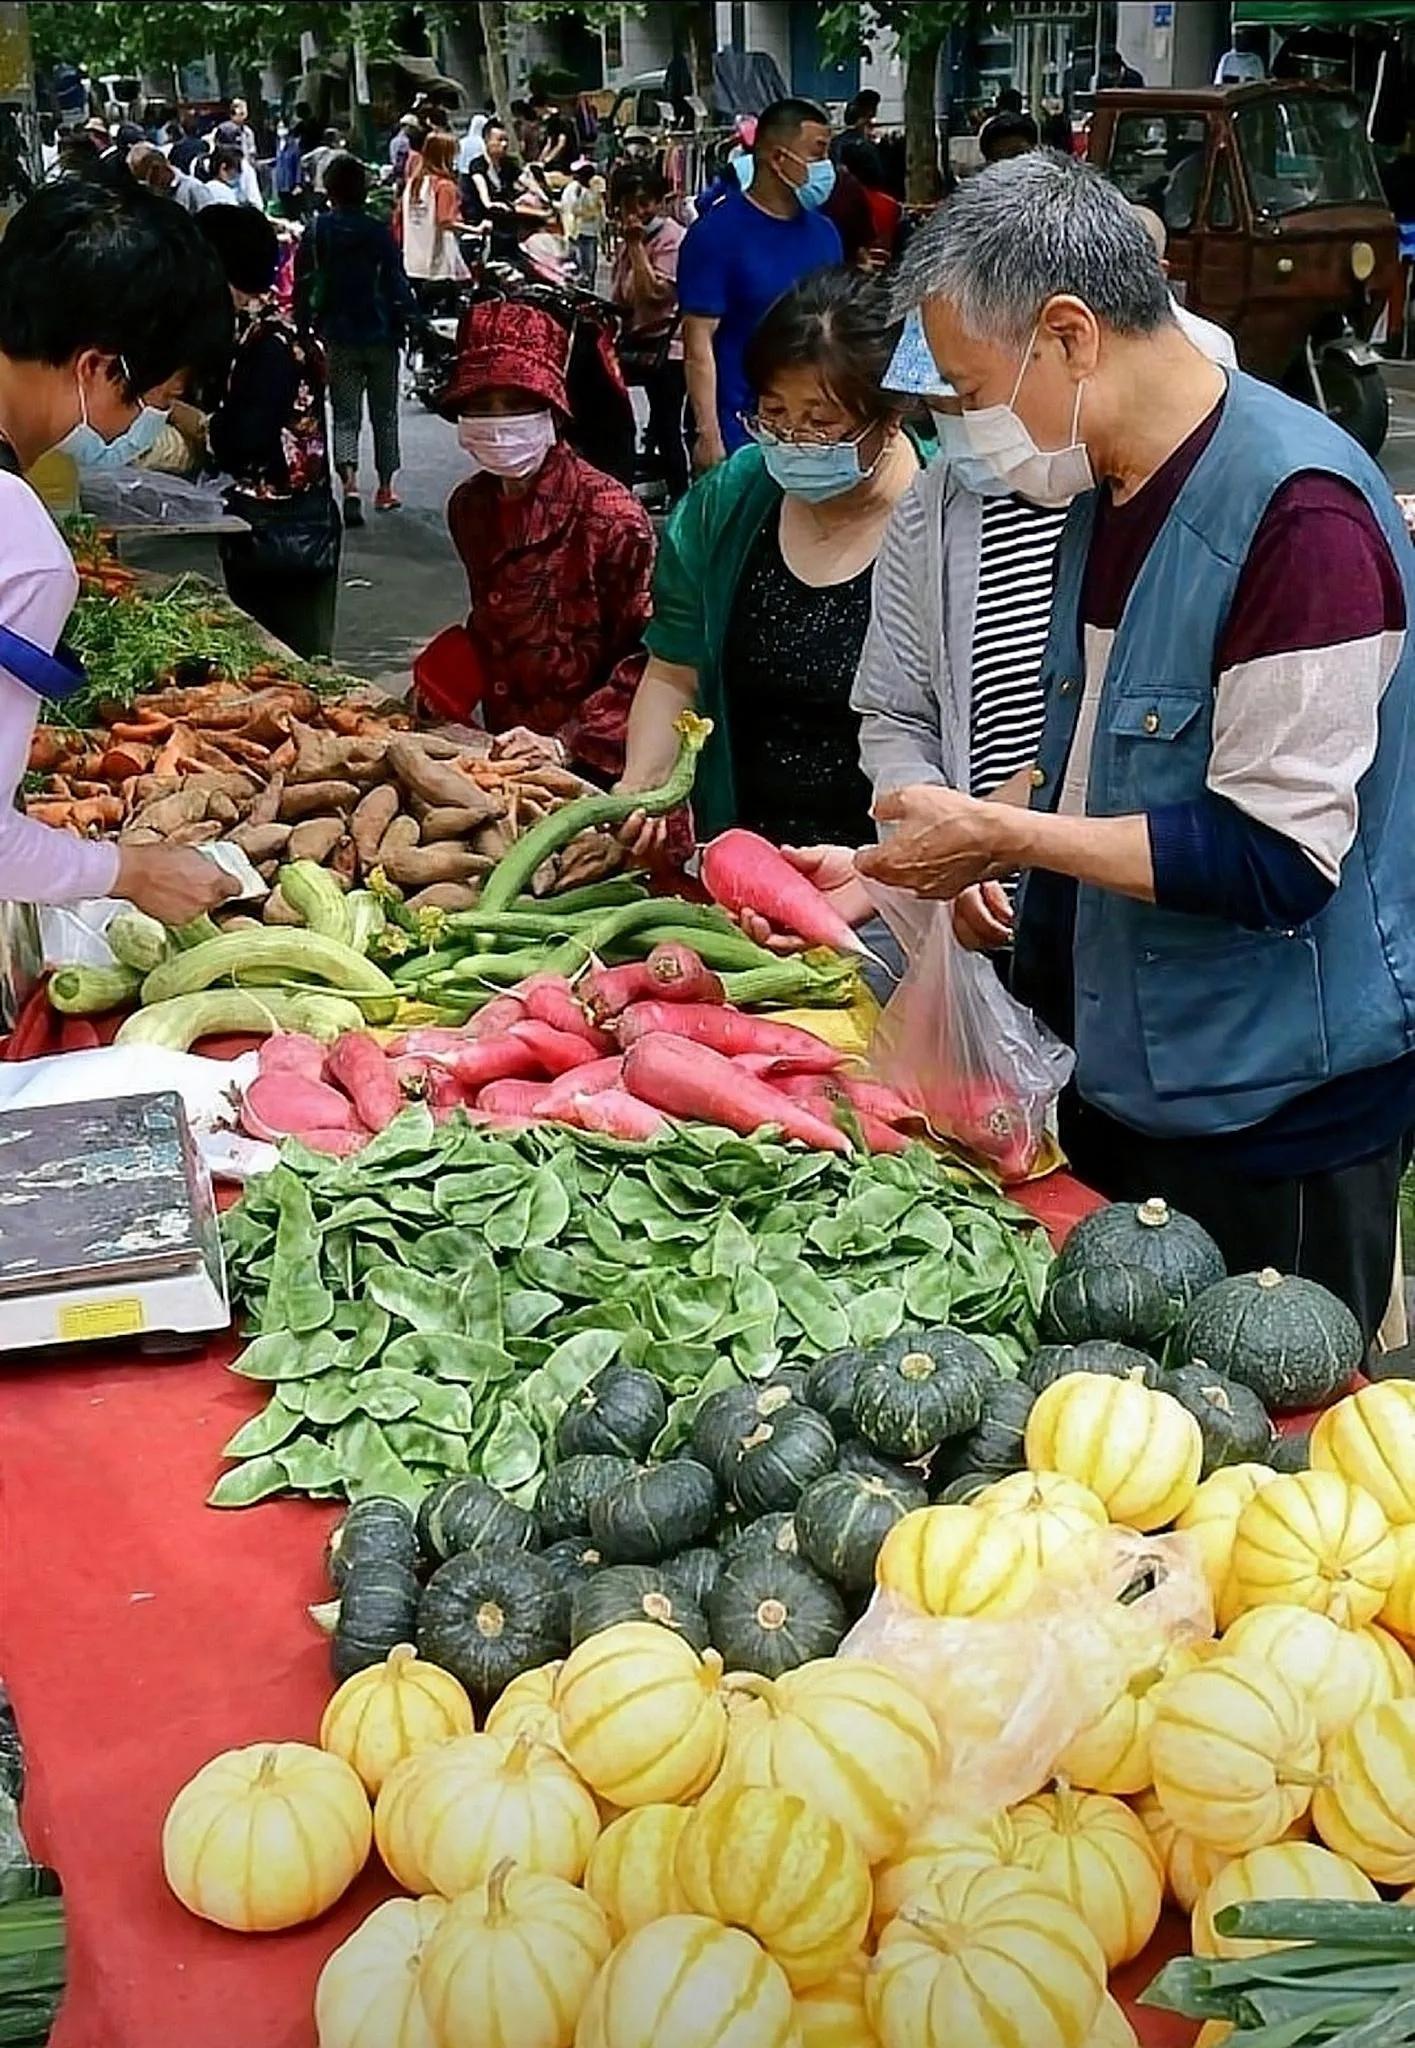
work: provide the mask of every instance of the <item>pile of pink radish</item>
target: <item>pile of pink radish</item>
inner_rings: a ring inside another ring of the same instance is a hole
[[[687,946],[658,947],[645,962],[591,972],[577,983],[549,975],[532,978],[487,1007],[463,1029],[415,1029],[383,1049],[365,1034],[348,1034],[327,1050],[309,1039],[278,1035],[262,1046],[260,1076],[245,1090],[241,1120],[248,1134],[270,1140],[294,1136],[313,1150],[347,1157],[412,1101],[425,1100],[439,1118],[464,1110],[476,1120],[511,1129],[548,1121],[633,1141],[647,1141],[666,1131],[669,1119],[715,1124],[749,1135],[768,1126],[815,1148],[846,1152],[852,1128],[871,1151],[900,1150],[907,1141],[900,1127],[917,1117],[894,1091],[844,1073],[846,1057],[807,1031],[748,1014],[726,1003],[721,983]]]

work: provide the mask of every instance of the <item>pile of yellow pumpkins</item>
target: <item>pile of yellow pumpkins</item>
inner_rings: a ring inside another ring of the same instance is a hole
[[[1173,1399],[1138,1384],[1076,1374],[1038,1399],[1026,1434],[1029,1468],[964,1506],[929,1506],[896,1523],[878,1558],[880,1587],[927,1615],[985,1620],[1020,1612],[1109,1524],[1188,1532],[1214,1596],[1221,1637],[1145,1647],[1101,1715],[1060,1756],[1057,1788],[982,1819],[937,1806],[943,1735],[914,1685],[884,1664],[841,1655],[770,1680],[728,1673],[668,1629],[642,1622],[614,1626],[507,1688],[479,1731],[457,1681],[405,1650],[347,1681],[328,1705],[319,1748],[281,1744],[216,1758],[177,1796],[163,1832],[166,1876],[185,1906],[228,1927],[259,1931],[317,1917],[352,1883],[373,1845],[407,1897],[380,1906],[326,1962],[315,1997],[319,2048],[939,2048],[1123,2048],[1136,2040],[1107,1979],[1149,1945],[1167,1896],[1191,1915],[1196,1953],[1245,1953],[1213,1929],[1219,1907],[1259,1896],[1360,1899],[1415,1882],[1415,1668],[1401,1638],[1415,1642],[1415,1385],[1369,1386],[1325,1414],[1313,1435],[1310,1471],[1286,1475],[1248,1464],[1200,1479],[1198,1425]]]

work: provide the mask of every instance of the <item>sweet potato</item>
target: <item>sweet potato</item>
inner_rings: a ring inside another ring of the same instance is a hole
[[[458,911],[474,908],[479,899],[480,889],[475,883],[444,883],[428,886],[407,899],[407,907],[412,910],[435,909],[446,911]]]
[[[332,874],[347,886],[352,886],[358,872],[359,863],[354,841],[348,833],[344,833],[326,864]]]
[[[362,785],[378,780],[384,771],[384,747],[375,740],[353,740],[294,723],[290,729],[298,747],[291,779],[298,782],[350,781]]]
[[[401,888],[420,890],[442,883],[465,883],[488,871],[485,859],[447,843],[431,846],[389,847],[389,838],[385,837],[380,860],[390,880]]]
[[[386,867],[390,859],[396,859],[420,845],[420,829],[416,820],[401,813],[392,820],[379,843],[375,864]]]
[[[351,831],[361,868],[366,872],[377,866],[384,836],[399,814],[401,800],[396,787],[386,784],[373,788],[361,799],[352,816]]]
[[[213,843],[222,836],[223,828],[218,821],[206,820],[182,825],[168,835],[168,844],[192,847]]]
[[[223,792],[217,792],[210,797],[208,804],[208,816],[225,827],[234,827],[240,822],[241,813],[235,802]]]
[[[495,822],[484,826],[475,835],[472,843],[475,851],[488,858],[494,863],[500,860],[509,849],[512,842],[511,837],[503,822]]]
[[[264,924],[268,926],[303,926],[303,920],[284,897],[277,886],[271,891],[264,904],[262,914]]]
[[[340,817],[316,817],[307,819],[295,826],[290,835],[286,851],[290,861],[307,860],[322,865],[333,852],[344,835],[344,823]]]
[[[356,785],[338,780],[315,783],[287,783],[281,796],[280,813],[282,820],[297,822],[303,819],[351,812],[359,801],[360,793]]]
[[[152,830],[169,836],[183,826],[199,822],[205,818],[208,804],[208,791],[198,788],[186,788],[145,806],[131,820],[132,828]]]
[[[467,808],[441,806],[428,809],[421,822],[422,841],[426,844],[448,841],[470,839],[485,820]]]
[[[387,750],[388,765],[394,777],[409,794],[432,806],[464,809],[474,813],[480,823],[500,816],[502,805],[451,763],[436,761],[410,738],[400,737],[389,742]]]
[[[268,827],[276,825],[285,784],[284,774],[276,771],[257,795],[248,812],[246,823],[252,827]]]
[[[121,797],[103,796],[77,800],[30,803],[27,808],[29,816],[46,825],[68,829],[87,835],[112,830],[121,824],[125,808]]]
[[[284,851],[294,828],[280,823],[258,824],[247,822],[225,835],[256,864],[275,858]]]

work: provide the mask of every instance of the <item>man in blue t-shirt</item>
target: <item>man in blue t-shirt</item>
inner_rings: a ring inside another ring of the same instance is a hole
[[[693,462],[700,474],[715,466],[749,439],[739,417],[756,402],[742,364],[746,345],[766,309],[805,273],[842,262],[842,244],[836,227],[818,211],[835,188],[835,167],[830,158],[830,128],[827,113],[813,102],[794,98],[777,101],[760,115],[752,153],[734,160],[739,187],[703,213],[687,235],[680,253],[678,277],[688,389],[698,430]]]

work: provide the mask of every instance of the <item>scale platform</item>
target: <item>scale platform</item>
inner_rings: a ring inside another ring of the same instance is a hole
[[[215,1204],[209,1174],[194,1144],[179,1095],[168,1092],[104,1102],[53,1105],[0,1113],[0,1353],[137,1338],[158,1348],[228,1327],[230,1313]]]

